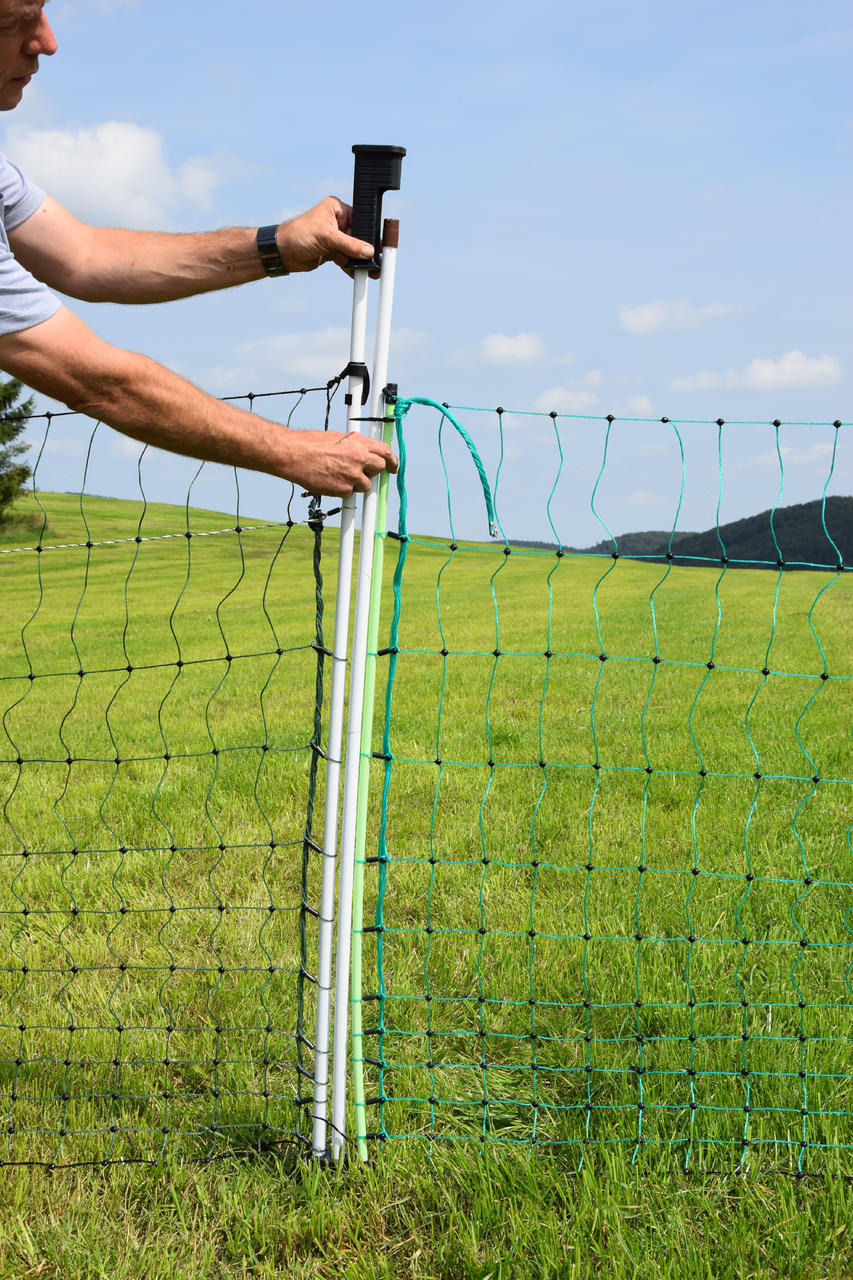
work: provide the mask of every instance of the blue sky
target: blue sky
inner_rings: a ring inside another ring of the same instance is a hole
[[[23,107],[1,119],[6,153],[79,216],[94,222],[189,230],[235,223],[255,226],[301,210],[330,191],[349,197],[354,141],[405,144],[402,192],[386,200],[385,212],[402,221],[391,370],[404,393],[469,405],[585,414],[596,420],[560,420],[566,463],[554,504],[564,541],[583,544],[602,536],[588,500],[600,464],[603,418],[850,420],[851,175],[853,15],[847,3],[746,0],[530,0],[523,6],[477,0],[411,5],[375,3],[361,14],[335,0],[322,5],[144,0],[51,0],[49,12],[60,46],[30,87]],[[74,305],[104,338],[148,353],[219,395],[274,389],[332,377],[346,361],[351,285],[329,267],[312,276],[260,283],[219,295],[150,309]],[[613,531],[671,526],[679,490],[680,453],[671,428],[618,422],[600,495]],[[506,417],[499,491],[504,527],[515,536],[541,536],[557,458],[550,419]],[[772,428],[726,429],[725,519],[770,506],[779,490],[779,470]],[[835,431],[789,427],[781,432],[787,502],[821,496]],[[683,433],[689,479],[678,527],[711,525],[718,496],[714,432],[688,427]],[[412,525],[427,529],[442,504],[430,487],[439,477],[432,424],[413,417]],[[126,447],[100,444],[89,483],[98,492],[132,493],[136,474]],[[43,486],[66,488],[80,442],[69,425],[67,442],[44,460]],[[149,459],[152,497],[172,498],[184,482],[184,465]],[[457,534],[480,536],[484,529],[467,473],[460,480]],[[243,485],[243,508],[273,516],[282,506],[275,487],[260,478]],[[196,492],[203,505],[227,508],[234,487],[220,468],[210,467]],[[469,415],[493,477],[499,457],[494,415]],[[842,430],[830,492],[853,492],[853,453]]]

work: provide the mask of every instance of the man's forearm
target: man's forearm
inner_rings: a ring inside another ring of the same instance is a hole
[[[264,274],[257,246],[257,228],[232,228],[192,234],[150,232],[87,226],[49,197],[33,215],[10,233],[10,243],[17,259],[40,280],[67,295],[91,302],[138,303],[164,302],[259,280]],[[331,196],[301,216],[277,226],[277,245],[286,270],[296,272],[309,271],[330,260],[346,266],[352,256],[370,258],[373,247],[349,236],[350,209]]]
[[[397,469],[392,452],[384,445],[361,436],[311,430],[294,431],[212,397],[149,358],[101,342],[80,319],[64,308],[46,322],[0,339],[0,365],[29,386],[136,439],[179,454],[265,472],[287,479],[313,492],[339,496],[369,488],[371,478],[387,467]]]
[[[89,301],[133,304],[170,301],[261,279],[263,274],[256,244],[256,228],[230,228],[206,233],[178,234],[143,232],[109,228],[93,228],[92,265],[72,295]]]

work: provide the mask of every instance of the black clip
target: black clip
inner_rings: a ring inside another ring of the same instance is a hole
[[[350,361],[339,376],[340,380],[352,376],[362,377],[362,382],[361,405],[364,406],[367,402],[369,396],[370,386],[370,376],[367,366],[362,362]],[[349,406],[352,402],[351,397],[348,393],[345,397],[345,403]]]

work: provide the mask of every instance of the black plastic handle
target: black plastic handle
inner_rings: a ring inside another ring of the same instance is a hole
[[[392,145],[356,145],[351,148],[355,156],[352,208],[352,236],[374,245],[373,260],[353,259],[350,265],[374,271],[381,270],[382,208],[382,195],[389,190],[400,190],[402,159],[406,153],[405,147]]]

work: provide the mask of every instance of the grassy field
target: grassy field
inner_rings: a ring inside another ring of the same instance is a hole
[[[320,857],[303,843],[315,735],[316,605],[310,530],[257,529],[187,539],[183,510],[149,506],[139,532],[139,505],[95,499],[42,494],[49,527],[43,542],[73,549],[3,554],[4,640],[0,657],[0,920],[9,954],[2,971],[0,1156],[5,1168],[0,1276],[419,1276],[849,1276],[850,1071],[851,733],[850,578],[657,566],[412,542],[402,579],[397,657],[381,657],[375,747],[381,752],[385,672],[393,670],[386,760],[375,760],[368,854],[387,858],[368,865],[365,958],[368,1036],[368,1130],[384,1133],[374,1168],[322,1173],[298,1160],[310,1056]],[[18,1163],[153,1159],[160,1163],[39,1171]],[[35,543],[41,513],[25,512],[0,549]],[[192,511],[192,534],[229,527],[229,517]],[[324,572],[334,574],[335,534],[324,535]],[[322,831],[322,759],[312,829]],[[767,1173],[800,1168],[813,1176],[800,1182]],[[326,637],[332,632],[332,579],[326,585]]]

